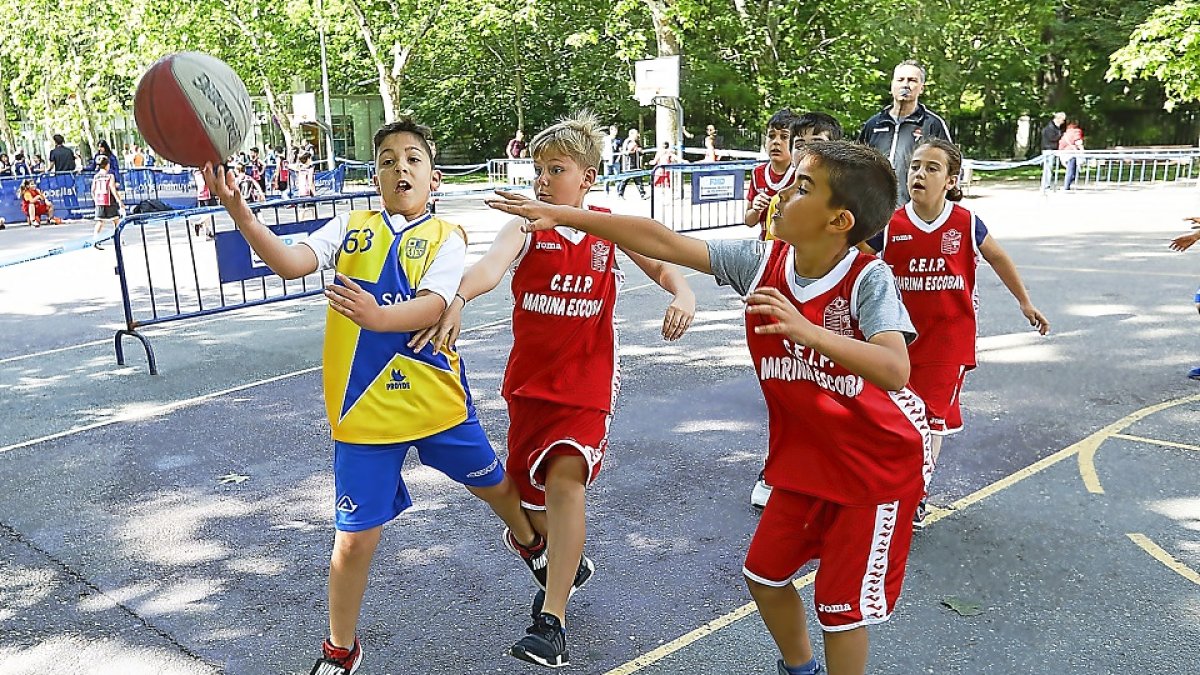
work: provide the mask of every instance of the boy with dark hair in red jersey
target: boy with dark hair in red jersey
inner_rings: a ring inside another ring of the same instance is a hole
[[[802,149],[793,184],[781,191],[773,229],[778,240],[700,241],[676,233],[649,219],[597,213],[533,201],[505,192],[488,205],[530,220],[530,231],[559,226],[575,227],[653,257],[708,273],[747,296],[746,339],[768,407],[770,436],[765,478],[775,487],[751,543],[743,571],[751,593],[782,655],[777,667],[780,675],[810,675],[821,670],[808,639],[804,608],[791,579],[805,564],[819,558],[815,587],[816,614],[824,633],[825,656],[831,675],[864,674],[868,655],[867,626],[888,620],[899,596],[912,534],[911,518],[924,489],[929,443],[923,402],[904,386],[910,376],[906,345],[915,335],[888,267],[881,261],[852,247],[882,229],[893,211],[896,177],[888,161],[875,150],[847,142],[814,142]]]
[[[765,217],[772,198],[784,187],[790,184],[794,171],[791,155],[791,127],[797,116],[789,109],[785,108],[778,111],[769,119],[766,132],[766,146],[768,161],[752,169],[746,200],[748,205],[744,221],[747,226],[753,228],[763,224],[758,236],[763,239],[767,230]]]
[[[894,271],[902,298],[921,337],[908,347],[912,370],[909,386],[925,401],[932,438],[932,460],[936,466],[944,437],[961,431],[963,424],[959,400],[966,373],[976,367],[977,302],[976,269],[980,256],[986,260],[1013,296],[1026,320],[1043,335],[1049,333],[1050,323],[1033,304],[1013,261],[975,214],[958,204],[963,195],[957,184],[963,158],[957,147],[944,139],[928,138],[914,150],[907,175],[909,202],[895,211],[885,229],[859,247],[870,253],[880,252],[882,258]],[[926,504],[923,499],[914,515],[914,527],[924,527]]]
[[[513,343],[502,386],[510,417],[506,470],[518,484],[521,502],[538,534],[525,541],[506,529],[503,543],[526,562],[541,590],[534,596],[533,624],[509,652],[518,659],[549,667],[562,667],[569,662],[564,628],[567,599],[592,576],[593,564],[584,554],[586,489],[599,474],[619,382],[614,306],[623,277],[612,241],[564,227],[530,234],[523,232],[524,220],[517,218],[504,225],[487,254],[467,271],[440,324],[416,336],[411,344],[418,349],[430,340],[436,345],[453,346],[461,326],[461,312],[466,303],[496,287],[508,269],[513,269]],[[535,167],[534,191],[539,202],[580,209],[597,176],[603,137],[595,117],[583,113],[549,127],[532,139],[529,148]],[[678,269],[627,250],[627,255],[653,280],[674,296],[663,321],[663,338],[677,340],[690,325],[695,309],[695,297]]]

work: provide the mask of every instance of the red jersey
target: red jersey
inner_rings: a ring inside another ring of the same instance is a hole
[[[94,204],[101,206],[109,206],[113,204],[111,192],[114,181],[114,176],[110,173],[98,173],[93,177],[92,186],[92,193]]]
[[[917,339],[908,347],[912,364],[953,364],[974,368],[976,364],[976,274],[978,255],[976,236],[976,218],[972,212],[948,200],[942,213],[933,223],[925,223],[913,210],[911,202],[896,211],[885,229],[881,257],[891,266],[903,300],[918,334]]]
[[[924,403],[911,390],[886,391],[808,347],[796,344],[781,335],[758,335],[753,328],[775,322],[758,314],[746,314],[747,341],[768,409],[769,447],[764,480],[778,489],[806,494],[847,506],[872,506],[922,491],[931,467]],[[866,341],[859,327],[855,302],[859,280],[872,265],[884,264],[875,257],[852,250],[826,276],[801,289],[794,289],[790,281],[794,264],[793,248],[784,241],[774,240],[754,287],[776,287],[809,321],[844,336]]]
[[[514,339],[506,369],[501,392],[506,400],[516,397],[539,399],[572,406],[612,412],[619,382],[614,312],[618,289],[624,278],[616,263],[614,243],[565,227],[531,233],[514,267],[511,289],[515,300],[512,324]]]
[[[750,184],[747,189],[747,202],[751,204],[757,194],[763,193],[770,197],[775,195],[792,181],[795,171],[793,166],[789,165],[788,169],[782,174],[778,174],[771,169],[770,161],[752,168]]]

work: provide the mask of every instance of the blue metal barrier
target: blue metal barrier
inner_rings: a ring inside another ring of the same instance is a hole
[[[682,163],[666,165],[645,173],[652,174],[652,187],[650,194],[652,218],[679,232],[697,231],[743,225],[747,207],[746,196],[746,183],[750,171],[762,161],[739,161],[707,163]],[[620,181],[621,173],[613,178]]]
[[[116,331],[114,345],[118,365],[125,365],[123,337],[137,338],[146,354],[151,375],[159,373],[151,344],[139,328],[316,295],[332,280],[332,273],[323,269],[296,280],[283,280],[257,259],[222,207],[129,216],[118,224],[113,240],[126,327]],[[379,209],[381,201],[375,192],[272,202],[253,206],[258,218],[283,238],[295,244],[340,213],[358,209]]]

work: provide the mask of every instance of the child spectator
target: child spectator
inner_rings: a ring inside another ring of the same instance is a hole
[[[519,660],[556,668],[570,663],[564,627],[568,597],[592,576],[592,563],[584,554],[586,488],[598,477],[607,446],[607,435],[619,384],[613,307],[623,278],[611,241],[566,228],[528,234],[521,231],[525,221],[518,218],[505,224],[486,255],[467,272],[446,313],[436,327],[417,335],[411,345],[421,348],[428,343],[453,345],[461,327],[461,312],[466,303],[496,287],[508,269],[513,269],[513,340],[502,387],[510,417],[507,470],[519,487],[521,502],[538,532],[535,540],[505,531],[504,544],[526,562],[543,591],[534,595],[533,624],[509,652]],[[530,144],[536,176],[533,187],[540,201],[580,209],[598,174],[603,137],[596,119],[587,113],[561,121],[538,134]],[[627,250],[627,255],[654,281],[674,296],[664,318],[662,333],[666,340],[679,339],[690,324],[695,311],[695,297],[678,269]]]
[[[29,168],[30,172],[35,175],[47,172],[47,165],[44,158],[39,154],[34,154],[32,160],[30,161]]]
[[[885,230],[865,243],[866,251],[879,252],[896,276],[901,295],[920,337],[908,347],[913,370],[909,385],[925,401],[932,434],[932,459],[936,465],[944,436],[957,433],[963,426],[959,401],[965,374],[976,367],[976,267],[981,254],[1019,304],[1023,316],[1045,336],[1051,327],[1044,315],[1033,305],[1014,263],[976,215],[956,203],[963,198],[957,184],[963,157],[957,147],[944,139],[926,138],[914,151],[907,174],[909,202],[894,212]],[[914,526],[922,527],[926,509],[924,498],[915,515]]]
[[[45,196],[32,179],[25,179],[18,190],[18,196],[21,201],[21,207],[29,224],[36,228],[41,226],[42,218],[46,217],[50,223],[60,224],[62,219],[54,217],[54,206]]]
[[[805,145],[812,142],[842,140],[843,134],[840,123],[830,115],[822,112],[808,112],[793,118],[789,127],[790,149],[790,157],[793,165],[798,164],[803,154],[802,150]],[[771,495],[771,486],[766,482],[763,471],[760,472],[751,493],[751,505],[757,508],[764,508]],[[771,198],[763,220],[763,238],[769,240],[775,238],[771,231],[771,225],[774,221],[778,203],[778,194]]]
[[[910,376],[906,343],[915,335],[886,264],[852,247],[882,229],[892,211],[897,180],[889,162],[875,150],[847,142],[817,142],[804,146],[793,183],[781,191],[774,230],[779,240],[700,241],[672,231],[651,219],[605,214],[544,203],[507,192],[488,202],[492,207],[528,219],[527,229],[536,231],[558,226],[575,227],[649,256],[709,273],[747,297],[746,340],[766,400],[770,432],[767,479],[775,488],[753,537],[743,571],[763,620],[781,652],[780,674],[811,675],[820,671],[808,637],[803,604],[791,580],[805,563],[819,558],[814,593],[830,674],[865,673],[868,654],[867,626],[889,620],[901,589],[912,533],[909,522],[923,491],[929,440],[922,401],[904,386]]]
[[[329,578],[329,633],[312,673],[353,674],[363,659],[356,629],[371,564],[384,525],[412,505],[400,471],[409,448],[416,447],[423,464],[439,470],[491,505],[518,539],[529,542],[536,536],[521,508],[514,484],[507,478],[478,421],[459,355],[454,350],[409,349],[410,333],[436,324],[462,277],[466,246],[462,228],[427,213],[430,194],[441,183],[428,142],[430,131],[407,118],[383,126],[374,135],[377,186],[385,211],[353,211],[334,217],[302,243],[288,246],[254,215],[234,183],[234,175],[206,164],[203,170],[206,183],[223,204],[254,251],[274,272],[287,279],[301,278],[322,268],[336,268],[336,281],[325,289],[328,303],[323,361],[325,403],[334,443],[335,533]]]
[[[748,207],[743,220],[748,227],[755,228],[765,222],[763,218],[767,211],[771,199],[777,192],[790,183],[794,172],[794,167],[791,156],[790,127],[796,117],[791,110],[786,108],[778,111],[768,121],[766,132],[766,146],[768,161],[752,169],[746,199]],[[765,238],[766,228],[762,227],[759,232],[759,238]]]
[[[234,171],[235,183],[244,200],[248,203],[254,203],[265,201],[265,196],[257,180],[252,176],[246,172],[244,164],[234,164]]]
[[[1173,239],[1169,247],[1175,251],[1182,252],[1187,250],[1198,241],[1200,241],[1200,217],[1190,217],[1185,219],[1193,223],[1192,233],[1181,235]],[[1188,374],[1189,379],[1200,380],[1200,365],[1190,370]],[[1197,310],[1200,310],[1200,289],[1198,289],[1195,295],[1194,300]]]
[[[664,167],[681,162],[669,141],[663,141],[649,164],[654,167],[654,174],[653,187],[665,187],[669,188],[671,185],[671,178],[670,171]]]
[[[96,172],[92,180],[92,196],[96,210],[96,222],[93,233],[94,239],[98,238],[105,224],[110,224],[115,228],[117,219],[125,213],[125,206],[121,198],[116,181],[115,176],[109,171],[110,161],[108,156],[101,154],[96,157]],[[100,251],[102,247],[98,241],[92,245]]]
[[[31,173],[24,152],[19,151],[15,154],[12,167],[13,175],[16,176],[27,176]]]

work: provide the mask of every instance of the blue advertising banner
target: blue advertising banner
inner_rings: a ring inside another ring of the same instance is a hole
[[[692,174],[692,204],[713,203],[741,199],[745,197],[744,182],[744,169],[732,170],[697,171]]]
[[[95,206],[91,195],[92,171],[78,174],[42,174],[30,176],[0,178],[0,217],[9,222],[21,222],[25,220],[21,207],[18,191],[24,180],[31,179],[55,207],[55,215],[67,219],[90,219],[94,217]],[[197,206],[197,178],[194,170],[186,168],[160,169],[127,169],[122,175],[122,192],[125,203],[130,208],[147,199],[159,199],[175,209],[191,209]],[[317,196],[341,194],[345,180],[345,166],[339,165],[335,170],[316,172],[314,176]]]
[[[241,231],[233,230],[216,233],[215,242],[220,283],[236,282],[272,275],[272,271],[250,248]],[[318,219],[271,226],[270,229],[289,245],[302,243],[308,235],[327,223],[329,219]]]

